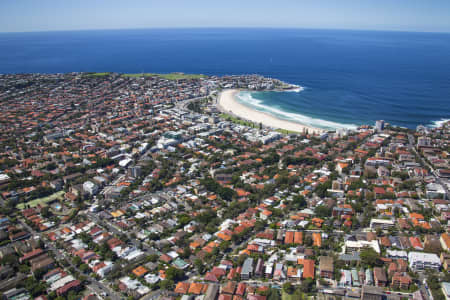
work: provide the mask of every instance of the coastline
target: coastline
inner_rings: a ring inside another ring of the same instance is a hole
[[[286,120],[281,119],[267,113],[255,110],[238,102],[235,98],[236,94],[241,91],[237,89],[229,89],[221,92],[218,97],[217,105],[218,109],[224,113],[233,115],[242,119],[259,124],[260,123],[264,126],[269,128],[280,129],[302,133],[308,132],[310,134],[320,134],[327,131],[326,130],[309,126]]]

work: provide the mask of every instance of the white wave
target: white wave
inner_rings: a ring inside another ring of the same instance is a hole
[[[430,122],[432,123],[429,127],[433,128],[437,128],[441,127],[446,123],[450,121],[450,119],[443,119],[442,117],[442,119]]]
[[[305,87],[304,87],[297,85],[292,85],[294,88],[283,91],[286,92],[296,92],[298,93],[303,91],[304,89],[305,91]]]
[[[356,129],[358,126],[354,124],[344,124],[326,120],[309,117],[301,114],[293,113],[288,112],[278,109],[262,104],[263,101],[252,96],[251,92],[242,92],[237,95],[238,100],[243,104],[249,105],[255,108],[259,108],[257,110],[269,113],[279,118],[303,124],[308,126],[325,129]]]

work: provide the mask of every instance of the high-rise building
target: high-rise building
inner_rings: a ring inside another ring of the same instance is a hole
[[[376,130],[379,132],[384,130],[385,124],[384,120],[377,120],[376,123]]]
[[[137,165],[139,166],[134,166],[129,169],[130,176],[135,177],[133,178],[137,178],[142,175],[142,170],[141,166]]]

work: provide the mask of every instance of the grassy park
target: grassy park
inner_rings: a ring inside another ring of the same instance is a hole
[[[244,120],[238,118],[228,114],[223,113],[219,115],[226,120],[234,123],[237,124],[254,128],[260,128],[260,125],[256,123]],[[299,134],[299,132],[287,130],[285,129],[276,129],[275,131],[279,132],[283,134]]]
[[[167,73],[163,74],[155,73],[139,73],[123,74],[120,76],[125,77],[158,77],[163,78],[169,80],[192,79],[197,79],[204,78],[207,76],[200,74],[186,74],[177,72],[175,73]],[[82,74],[85,77],[101,77],[108,76],[112,73],[110,72],[90,72]]]
[[[121,76],[126,77],[160,77],[169,80],[191,79],[198,79],[206,77],[205,75],[199,74],[194,74],[174,73],[161,74],[153,73],[137,73],[135,74],[124,74]]]
[[[35,207],[39,205],[44,206],[45,206],[50,202],[57,200],[62,200],[64,197],[65,192],[64,191],[60,191],[46,197],[40,198],[30,201],[26,203],[21,203],[16,206],[16,208],[21,210],[28,206],[31,207]]]
[[[86,77],[100,77],[107,76],[111,74],[110,72],[100,72],[96,73],[87,73],[83,75]]]
[[[259,128],[259,125],[255,123],[248,121],[243,120],[228,114],[223,113],[219,115],[226,120],[234,123],[237,124],[254,128]]]

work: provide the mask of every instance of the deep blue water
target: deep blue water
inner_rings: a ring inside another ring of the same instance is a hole
[[[25,33],[0,33],[0,73],[52,73],[82,71],[111,71],[128,73],[145,72],[181,72],[214,75],[254,73],[273,77],[305,87],[303,91],[296,93],[257,93],[243,95],[262,110],[276,109],[273,113],[286,118],[297,119],[287,113],[296,114],[300,120],[316,125],[329,126],[323,120],[344,124],[373,124],[376,119],[383,119],[394,124],[413,128],[419,124],[431,125],[436,121],[450,118],[450,34],[360,31],[284,29],[149,29],[145,30],[121,30]]]

